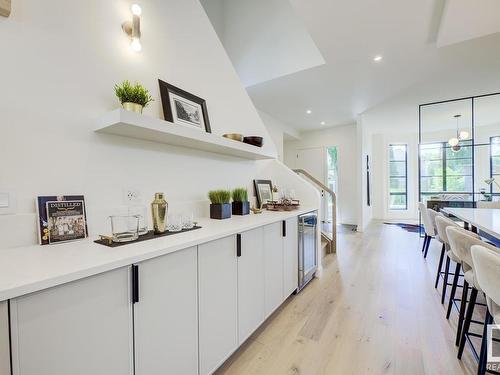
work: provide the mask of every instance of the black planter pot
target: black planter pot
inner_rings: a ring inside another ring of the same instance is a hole
[[[215,219],[226,219],[231,217],[231,205],[230,203],[227,203],[223,204],[210,204],[210,218]]]
[[[232,202],[232,214],[235,215],[248,215],[250,212],[250,203],[248,202]]]

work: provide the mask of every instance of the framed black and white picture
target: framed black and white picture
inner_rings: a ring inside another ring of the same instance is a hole
[[[164,116],[165,120],[189,127],[194,128],[211,133],[211,131],[206,104],[205,100],[188,92],[181,89],[161,80],[159,80],[160,91]]]
[[[254,183],[256,194],[258,208],[266,206],[268,202],[273,200],[273,188],[271,180],[254,180]]]

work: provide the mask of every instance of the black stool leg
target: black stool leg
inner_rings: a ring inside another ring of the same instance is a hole
[[[422,246],[421,252],[424,253],[427,241],[427,237],[428,238],[427,234],[424,234],[424,238]]]
[[[449,272],[450,262],[450,258],[446,255],[445,254],[446,258],[445,268],[444,275],[443,287],[442,290],[441,303],[444,304],[446,292],[448,281]]]
[[[461,267],[461,263],[457,263],[456,265],[455,272],[453,280],[453,283],[450,295],[446,317],[446,319],[449,319],[451,312],[453,304],[453,300],[454,300],[458,283],[459,275]]]
[[[421,252],[424,253],[428,237],[428,236],[426,233],[424,236],[424,240],[422,246]]]
[[[479,362],[478,366],[478,370],[477,374],[479,375],[483,375],[486,373],[487,355],[487,326],[493,322],[493,319],[491,315],[487,309],[486,313],[484,326],[483,331],[482,341],[481,345]]]
[[[443,262],[445,254],[445,244],[443,243],[439,262],[437,272],[435,284],[435,288],[439,287],[438,286],[439,281],[442,267]]]
[[[467,339],[466,336],[468,334],[472,317],[477,296],[478,292],[476,288],[472,288],[472,289],[465,319],[462,330],[461,335],[461,339],[457,357],[459,359],[461,359]]]
[[[427,255],[431,241],[432,237],[430,236],[428,236],[428,238],[424,254],[424,260],[427,256]]]
[[[458,321],[457,326],[457,332],[455,345],[459,347],[460,341],[462,328],[466,309],[468,294],[469,285],[467,281],[464,278],[464,284],[462,293],[461,302]]]

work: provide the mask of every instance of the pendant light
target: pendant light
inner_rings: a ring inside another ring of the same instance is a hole
[[[460,114],[457,114],[453,116],[456,120],[456,137],[454,137],[450,138],[448,142],[451,147],[452,152],[456,152],[460,151],[461,147],[458,142],[468,139],[469,135],[469,132],[465,130],[461,131],[459,131],[459,120],[461,116]]]

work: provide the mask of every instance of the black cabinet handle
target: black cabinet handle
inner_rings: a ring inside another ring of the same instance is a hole
[[[241,257],[241,234],[237,234],[236,237],[237,257]]]
[[[139,266],[137,265],[132,265],[131,272],[132,270],[132,303],[134,304],[138,302],[139,302]]]
[[[287,236],[286,231],[287,227],[286,222],[284,219],[282,222],[282,236],[285,237]]]

